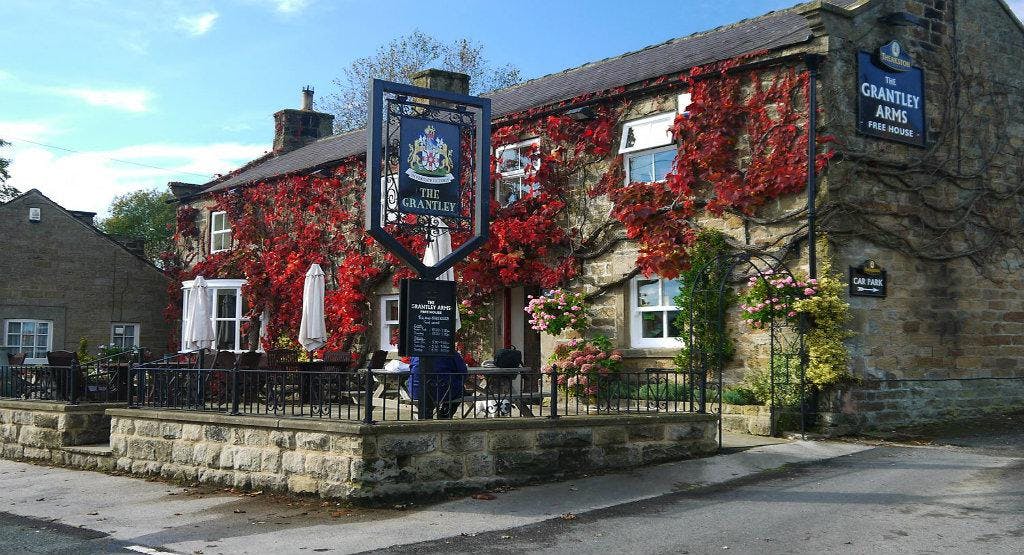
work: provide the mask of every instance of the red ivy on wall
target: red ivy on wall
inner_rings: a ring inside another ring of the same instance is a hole
[[[677,116],[673,130],[679,146],[672,170],[663,183],[630,183],[619,187],[609,186],[607,192],[614,204],[613,215],[625,225],[627,236],[639,244],[638,266],[643,273],[672,278],[687,266],[689,249],[696,237],[695,218],[704,210],[715,216],[729,210],[747,215],[771,199],[803,190],[807,177],[806,95],[809,77],[792,69],[776,71],[734,71],[740,59],[695,68],[684,79],[692,95],[687,115]],[[822,151],[817,154],[816,167],[821,170],[833,155],[832,151]],[[820,137],[819,144],[831,142],[831,137]]]
[[[626,183],[621,155],[615,156],[597,178],[579,179],[591,168],[611,157],[624,106],[611,100],[587,97],[595,116],[583,121],[534,111],[532,117],[496,127],[491,139],[495,148],[539,136],[539,145],[525,152],[531,162],[523,181],[536,189],[508,207],[492,201],[490,240],[456,269],[463,298],[478,304],[504,286],[552,288],[569,283],[582,269],[576,251],[586,240],[581,230],[566,226],[567,216],[581,198],[605,196],[613,203],[611,216],[624,226],[626,235],[639,245],[638,266],[643,273],[674,277],[689,263],[687,250],[696,237],[695,218],[705,210],[713,215],[734,211],[748,214],[771,199],[802,190],[806,180],[806,103],[807,76],[793,71],[737,71],[739,59],[693,69],[679,78],[654,80],[651,85],[691,90],[690,115],[677,117],[673,130],[680,147],[667,181],[656,183]],[[310,263],[319,263],[328,275],[326,310],[330,349],[351,349],[356,338],[367,331],[370,289],[394,271],[394,278],[408,274],[393,256],[383,253],[362,230],[365,169],[362,161],[337,166],[325,175],[281,177],[216,197],[217,210],[227,210],[232,226],[234,249],[208,256],[185,271],[202,246],[194,207],[179,208],[177,238],[179,253],[166,255],[169,272],[178,281],[196,276],[246,278],[244,294],[252,319],[266,308],[270,315],[270,337],[295,334],[300,321],[303,277]],[[169,318],[180,318],[180,285],[172,285]],[[402,239],[413,252],[421,252],[426,239],[410,236]],[[833,153],[821,151],[815,163],[822,169]],[[492,159],[493,187],[501,178]]]

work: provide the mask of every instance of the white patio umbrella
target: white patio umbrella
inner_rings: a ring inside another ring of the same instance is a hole
[[[442,231],[432,238],[425,250],[423,261],[424,265],[431,267],[435,265],[441,260],[451,254],[452,250],[450,233],[447,230],[446,224],[441,220],[437,218],[433,218],[433,223]],[[455,280],[453,268],[449,268],[437,277],[436,280],[451,281]],[[461,329],[461,321],[458,310],[456,310],[456,317],[455,330]]]
[[[319,265],[314,263],[310,267],[306,274],[304,283],[302,313],[298,337],[299,343],[309,352],[323,347],[326,343],[327,338],[324,307],[325,287],[324,273]]]
[[[186,316],[187,321],[183,334],[183,343],[185,350],[189,351],[212,348],[215,341],[215,332],[212,321],[211,305],[206,282],[202,276],[197,276],[194,281],[190,293]]]

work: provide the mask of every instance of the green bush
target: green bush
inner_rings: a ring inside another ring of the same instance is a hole
[[[753,391],[746,387],[732,387],[724,389],[722,396],[723,403],[735,405],[755,405],[759,404],[757,397]]]

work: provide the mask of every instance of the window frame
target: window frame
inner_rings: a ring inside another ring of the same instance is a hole
[[[118,326],[133,326],[134,330],[132,341],[132,347],[138,349],[140,345],[141,325],[137,322],[111,322],[110,345],[115,347],[115,328]],[[123,338],[125,334],[121,334]],[[124,348],[123,346],[119,346],[120,348]]]
[[[632,182],[630,175],[630,161],[640,156],[655,155],[662,152],[676,151],[677,150],[674,144],[667,145],[628,153],[623,156],[623,168],[625,176],[625,184],[627,185]],[[666,180],[660,180],[652,181],[656,183],[664,182]],[[669,171],[671,173],[671,166]]]
[[[399,325],[399,319],[392,320],[387,318],[387,305],[389,301],[399,302],[399,295],[395,294],[379,295],[379,312],[378,310],[380,334],[379,335],[379,349],[390,352],[398,352],[398,345],[391,345],[391,340],[390,325]]]
[[[500,172],[500,163],[496,165],[496,172],[500,176],[496,181],[495,192],[494,190],[495,200],[503,207],[508,206],[524,198],[520,195],[515,201],[507,203],[502,201],[502,193],[506,182],[515,179],[520,180],[518,186],[521,195],[525,189],[522,182],[528,175],[526,167],[533,166],[532,173],[536,173],[539,169],[540,165],[539,157],[520,169],[508,172]],[[506,151],[512,149],[519,149],[535,145],[539,147],[540,141],[540,137],[534,137],[532,138],[500,146],[495,148],[495,159],[500,162],[502,154]],[[535,183],[528,188],[528,193],[536,193],[539,189],[539,184]]]
[[[667,305],[664,298],[659,299],[659,305],[642,307],[639,304],[639,281],[657,279],[659,286],[659,296],[664,297],[664,282],[677,280],[667,280],[658,276],[645,277],[641,275],[633,277],[630,281],[629,309],[630,343],[632,348],[679,348],[683,346],[682,336],[667,336],[669,329],[668,313],[673,312],[679,312],[679,308],[675,306],[674,301],[669,300]],[[662,314],[663,338],[643,338],[642,320],[641,315],[645,312],[657,312]]]
[[[671,134],[671,130],[677,111],[671,111],[669,112],[663,112],[628,121],[623,123],[620,141],[619,154],[624,154],[654,149],[673,144],[673,138]],[[667,137],[665,142],[654,144],[643,144],[631,146],[626,146],[627,139],[632,128],[653,124],[660,120],[666,120]]]
[[[21,343],[20,338],[24,335],[22,331],[16,334],[19,338],[19,344],[15,346],[8,344],[8,336],[11,335],[10,330],[10,324],[15,323],[23,324],[28,323],[32,323],[37,330],[39,324],[46,324],[48,330],[45,348],[42,357],[33,356],[33,357],[26,356],[25,364],[48,364],[46,353],[53,351],[53,342],[54,328],[53,321],[49,320],[42,320],[27,318],[12,318],[3,320],[3,335],[4,347],[9,353],[11,348],[17,348],[19,353],[24,346]],[[39,347],[36,345],[37,341],[38,333],[34,331],[32,335],[33,339],[32,354],[36,354]]]
[[[211,295],[211,304],[212,310],[211,318],[216,338],[217,322],[235,321],[235,335],[234,348],[229,350],[237,353],[247,351],[241,347],[242,338],[241,327],[244,320],[242,287],[246,284],[246,279],[206,279],[207,289]],[[234,317],[221,317],[218,313],[217,301],[217,290],[235,290],[237,299]],[[186,352],[184,344],[184,334],[187,322],[187,312],[188,302],[194,286],[194,280],[182,281],[182,309],[181,326],[179,334],[179,352]],[[215,338],[214,350],[218,349]]]
[[[232,229],[226,211],[211,211],[210,216],[210,254],[215,253],[229,251],[232,247]],[[223,235],[227,235],[226,247],[219,249],[215,247],[217,238]],[[221,215],[224,227],[220,229],[215,228],[216,217]]]

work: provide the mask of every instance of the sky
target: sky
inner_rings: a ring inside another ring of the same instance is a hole
[[[0,26],[3,47],[0,62],[0,137],[13,144],[0,150],[0,157],[12,159],[10,184],[23,191],[34,187],[69,209],[105,212],[114,196],[139,189],[165,187],[168,181],[204,182],[268,151],[273,137],[272,113],[283,108],[299,108],[301,87],[313,85],[319,98],[335,90],[332,82],[353,59],[370,55],[383,43],[417,29],[445,41],[466,37],[484,44],[486,56],[496,65],[514,64],[526,78],[537,77],[796,4],[798,0],[675,0],[611,1],[517,0],[513,2],[474,1],[252,0],[4,0]],[[1024,0],[1011,1],[1018,14],[1024,13]]]

